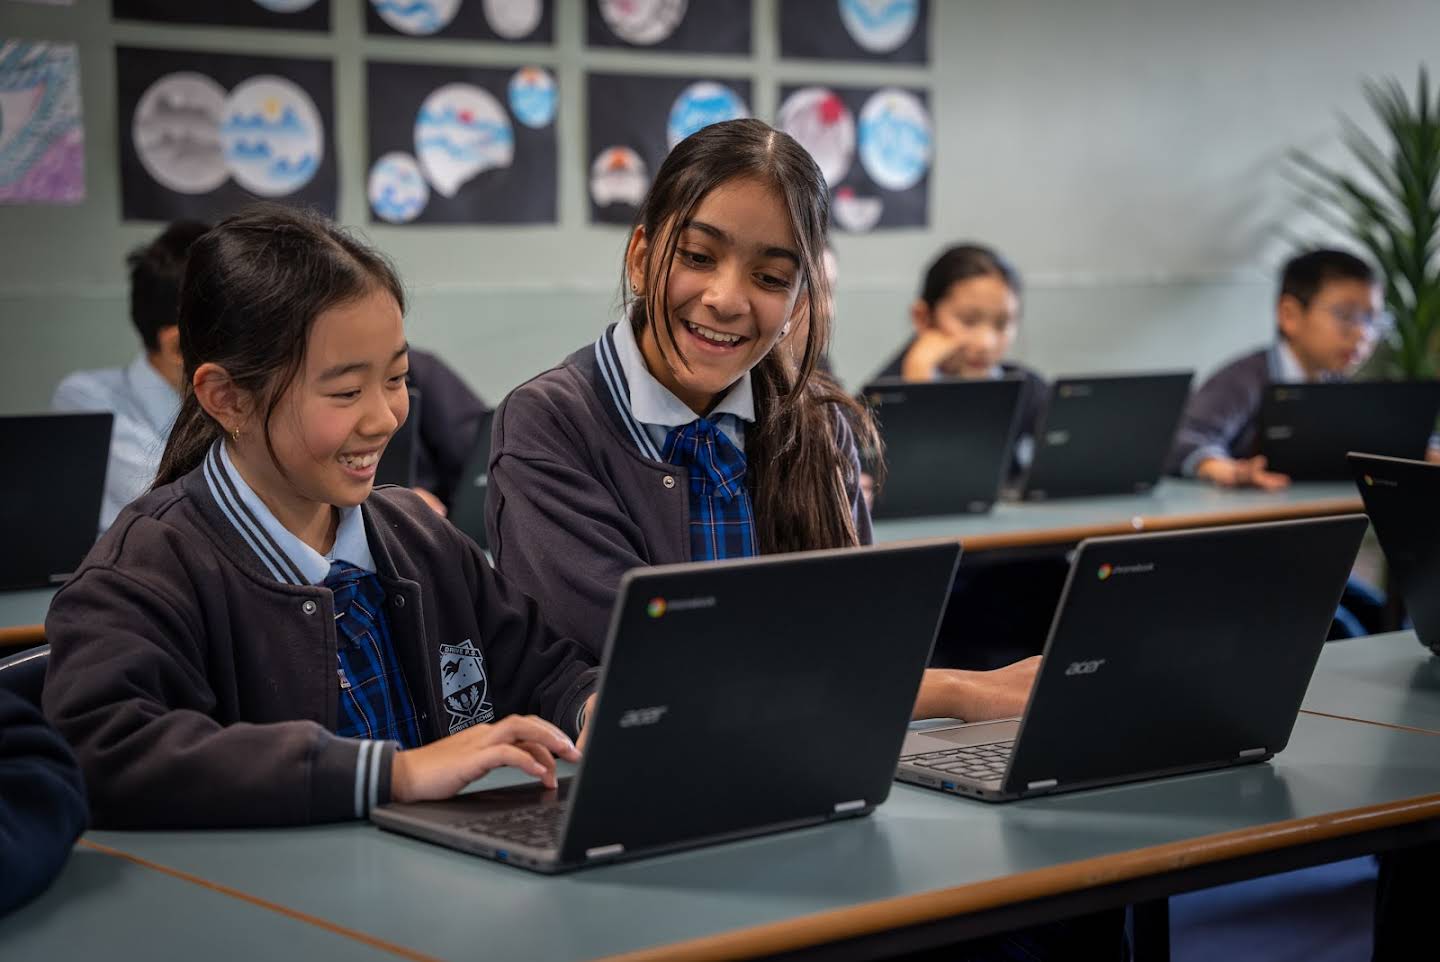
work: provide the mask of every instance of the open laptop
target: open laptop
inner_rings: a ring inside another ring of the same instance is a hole
[[[958,725],[908,734],[896,776],[902,781],[993,802],[1267,760],[1285,747],[1368,521],[1362,514],[1337,517],[1086,540],[1077,550],[1024,715],[1019,719]]]
[[[0,416],[0,502],[6,506],[0,517],[0,588],[37,587],[61,583],[75,570],[96,541],[108,461],[113,414],[104,412]]]
[[[1440,655],[1440,465],[1410,460],[1351,453],[1348,459],[1372,524],[1420,641]]]
[[[1345,456],[1349,451],[1362,451],[1377,455],[1416,459],[1423,458],[1440,410],[1440,381],[1368,382],[1272,385],[1267,388],[1261,407],[1260,452],[1267,457],[1269,469],[1299,480],[1350,480],[1351,474]]]
[[[1115,494],[1133,495],[1151,491],[1162,475],[1190,389],[1193,371],[1133,375],[1061,378],[1054,383],[1041,427],[1037,431],[1033,461],[1017,496],[1026,501]]]
[[[390,439],[377,466],[373,483],[377,485],[386,484],[414,487],[418,454],[417,440],[420,418],[421,394],[415,389],[409,388],[409,413],[404,423],[400,425]]]
[[[872,513],[877,519],[987,512],[997,499],[1010,462],[1024,382],[1019,379],[994,380],[952,380],[923,383],[883,380],[868,385],[861,394],[876,416],[885,448],[886,474],[876,495]]]
[[[596,706],[587,724],[588,746],[573,779],[565,778],[554,792],[533,784],[470,793],[448,801],[387,804],[371,814],[381,827],[536,871],[556,872],[868,814],[887,797],[895,763],[958,561],[958,541],[803,553],[632,570],[623,578],[612,614]]]
[[[488,549],[488,538],[486,530],[486,506],[488,489],[493,411],[487,411],[480,418],[474,445],[467,459],[453,493],[448,518],[457,528],[470,537],[483,549]]]

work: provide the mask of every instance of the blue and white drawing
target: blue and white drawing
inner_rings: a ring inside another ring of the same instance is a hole
[[[484,0],[483,11],[487,23],[497,36],[507,40],[519,40],[531,35],[539,25],[544,11],[540,0]]]
[[[866,51],[879,54],[894,51],[906,42],[915,30],[920,10],[920,0],[837,0],[841,20],[855,42]]]
[[[682,91],[673,104],[669,114],[667,126],[667,145],[672,148],[691,134],[711,124],[750,116],[749,108],[738,94],[730,88],[717,82],[701,81],[690,85]]]
[[[648,46],[661,42],[670,36],[686,15],[689,0],[599,0],[599,9],[603,20],[615,35],[622,40],[633,45]]]
[[[138,101],[131,123],[132,141],[142,165],[155,181],[170,190],[186,194],[206,193],[222,185],[229,176],[220,130],[221,118],[225,110],[226,90],[209,76],[196,72],[178,72],[162,76],[148,88]]]
[[[378,217],[392,223],[408,223],[422,212],[429,200],[429,188],[414,158],[403,152],[396,151],[385,154],[373,166],[368,177],[367,192],[371,208]]]
[[[310,181],[318,170],[324,154],[324,129],[319,112],[304,90],[289,80],[274,75],[261,75],[247,79],[232,91],[226,101],[220,127],[220,133],[227,166],[235,181],[250,192],[266,197],[277,197],[293,193]]]
[[[290,13],[302,11],[314,5],[318,0],[253,0],[256,4],[268,10],[279,13]]]
[[[919,99],[912,94],[895,88],[886,88],[877,92],[868,99],[861,111],[859,122],[859,155],[865,170],[878,186],[889,190],[900,191],[910,189],[925,176],[930,166],[933,153],[932,129],[928,112]]]
[[[520,122],[531,128],[544,128],[553,122],[558,104],[558,95],[554,78],[547,70],[536,67],[526,67],[515,72],[508,85],[508,95],[511,111]]]
[[[416,152],[420,167],[432,187],[444,197],[453,197],[463,184],[486,170],[510,167],[514,157],[514,134],[507,114],[495,97],[486,90],[469,84],[455,83],[436,88],[424,101],[417,117],[414,133]]]
[[[371,0],[372,5],[383,20],[395,30],[412,35],[431,35],[445,28],[455,16],[463,0]]]

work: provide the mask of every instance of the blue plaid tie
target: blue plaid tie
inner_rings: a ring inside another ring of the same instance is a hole
[[[689,477],[691,560],[713,560],[752,556],[758,553],[751,502],[745,479],[747,464],[745,455],[713,422],[702,418],[683,426],[672,429],[666,439],[662,454],[667,462],[687,469]]]
[[[340,687],[338,736],[396,741],[404,748],[418,747],[420,740],[413,704],[395,653],[383,604],[385,594],[375,575],[346,562],[336,560],[323,584],[333,592]]]

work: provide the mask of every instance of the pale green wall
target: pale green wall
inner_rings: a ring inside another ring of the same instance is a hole
[[[946,241],[979,237],[1010,253],[1027,275],[1029,290],[1019,356],[1049,373],[1192,365],[1203,370],[1269,334],[1273,271],[1286,252],[1281,226],[1303,231],[1278,170],[1284,150],[1294,145],[1334,153],[1337,109],[1363,118],[1359,78],[1392,72],[1409,81],[1440,35],[1440,3],[1413,0],[933,0],[934,65],[923,69],[777,62],[772,27],[775,0],[756,0],[755,111],[771,117],[777,82],[916,83],[931,86],[939,138],[930,230],[836,237],[840,274],[835,364],[854,385],[905,335],[904,311],[924,261]],[[153,234],[155,226],[119,223],[113,50],[116,43],[239,52],[332,56],[336,63],[342,219],[364,224],[364,108],[359,98],[364,57],[554,67],[562,88],[560,225],[546,228],[366,228],[398,262],[413,293],[412,342],[443,352],[491,400],[593,336],[612,310],[624,232],[585,224],[583,75],[586,69],[747,71],[750,60],[584,51],[580,0],[557,0],[557,45],[529,53],[498,45],[364,37],[361,0],[335,0],[331,36],[109,23],[107,0],[59,8],[0,1],[0,36],[78,42],[81,50],[88,199],[76,208],[0,206],[0,327],[9,339],[0,356],[0,412],[43,408],[55,381],[68,369],[123,363],[134,349],[124,312],[123,252]]]

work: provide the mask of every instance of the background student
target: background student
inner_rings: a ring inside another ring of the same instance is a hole
[[[1014,377],[1024,381],[1012,474],[1020,474],[1030,461],[1036,432],[1047,402],[1048,386],[1043,376],[1022,364],[1004,360],[1015,340],[1022,309],[1022,280],[1009,261],[990,248],[976,244],[961,244],[946,249],[927,267],[920,293],[909,309],[915,336],[877,373],[876,378],[899,378],[916,383],[946,378],[987,379]]]
[[[420,397],[416,452],[415,491],[434,509],[444,516],[451,506],[467,460],[476,445],[484,418],[490,409],[470,388],[463,379],[436,354],[411,347],[409,354],[408,384],[418,392]]]
[[[171,424],[179,408],[182,368],[177,311],[180,284],[189,247],[210,225],[184,220],[170,225],[156,240],[131,252],[127,259],[130,279],[130,318],[142,342],[142,351],[126,367],[75,372],[64,378],[56,388],[50,405],[54,411],[110,411],[114,417],[100,520],[100,532],[108,528],[123,507],[146,490],[154,478]]]
[[[180,302],[186,393],[153,490],[125,509],[51,605],[45,631],[52,647],[44,698],[46,713],[75,749],[90,789],[95,823],[107,827],[279,825],[363,817],[380,802],[449,797],[496,766],[514,766],[554,785],[555,756],[573,760],[578,710],[594,685],[593,660],[575,643],[557,638],[541,626],[534,604],[497,576],[477,548],[406,489],[373,490],[374,466],[408,409],[401,284],[384,258],[317,216],[261,205],[225,221],[194,244]]]
[[[45,722],[39,708],[15,693],[0,687],[0,917],[44,890],[63,867],[73,844],[86,827],[87,809],[84,787],[74,757],[62,738]]]

